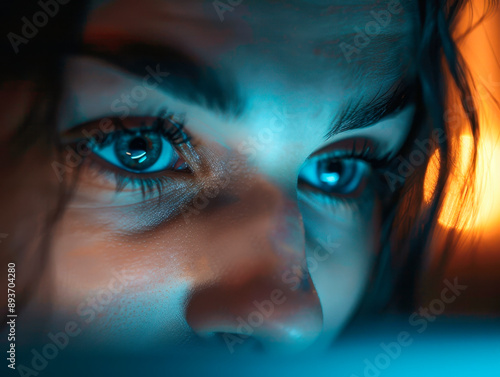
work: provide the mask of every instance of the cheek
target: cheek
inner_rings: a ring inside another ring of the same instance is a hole
[[[194,216],[201,208],[195,200],[185,215],[169,216],[169,208],[178,208],[184,203],[176,196],[167,202],[162,201],[160,206],[155,198],[144,204],[110,207],[94,207],[95,197],[101,193],[79,185],[79,191],[68,207],[54,235],[51,247],[51,262],[47,275],[52,290],[50,300],[47,289],[41,293],[38,300],[46,308],[57,308],[50,314],[58,321],[62,322],[69,316],[78,320],[86,330],[89,339],[102,339],[104,333],[107,340],[127,347],[119,341],[126,335],[145,342],[178,345],[181,334],[185,338],[190,331],[184,319],[185,304],[195,283],[213,280],[214,266],[218,263],[216,247],[208,242],[212,238],[228,236],[223,226],[207,226],[214,222],[208,209],[203,209],[204,216]],[[187,191],[175,186],[170,191],[184,193]],[[221,191],[227,183],[217,181],[216,185]],[[121,193],[118,198],[127,198],[131,195]]]
[[[65,215],[54,237],[52,251],[52,262],[49,271],[53,295],[51,305],[58,311],[52,314],[56,321],[63,321],[69,316],[76,318],[88,339],[106,339],[119,347],[123,337],[132,337],[140,343],[149,344],[156,339],[163,345],[178,343],[180,336],[189,330],[184,320],[184,305],[193,281],[205,273],[206,267],[202,258],[193,258],[190,231],[177,220],[157,231],[140,235],[128,236],[117,231],[114,224],[104,222],[101,217],[79,210],[70,210]],[[39,297],[49,297],[43,293]]]
[[[378,204],[374,201],[370,201],[355,211],[339,208],[335,211],[312,214],[311,208],[304,208],[304,221],[306,225],[307,251],[307,264],[322,305],[324,325],[324,331],[333,335],[340,331],[358,306],[363,295],[374,263],[379,245],[380,211]]]

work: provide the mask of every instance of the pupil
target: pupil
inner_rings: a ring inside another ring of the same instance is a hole
[[[129,149],[133,151],[147,151],[147,143],[145,139],[140,137],[135,137],[129,144]]]
[[[342,164],[338,161],[329,161],[326,167],[325,172],[328,173],[337,173],[340,175],[342,172]]]
[[[338,184],[342,175],[343,171],[343,166],[341,162],[337,161],[326,161],[318,166],[319,172],[318,170],[320,181],[329,186]]]
[[[122,133],[114,145],[115,153],[119,160],[125,167],[133,170],[142,171],[154,165],[162,155],[162,141],[161,136],[150,131],[147,131],[143,134],[129,135],[131,134]]]

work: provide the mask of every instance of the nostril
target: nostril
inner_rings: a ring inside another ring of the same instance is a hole
[[[284,353],[300,351],[306,348],[314,342],[321,332],[323,323],[322,312],[318,297],[311,281],[304,285],[312,289],[302,289],[292,290],[286,286],[277,287],[276,280],[266,280],[250,281],[246,284],[240,285],[216,285],[204,288],[194,292],[186,306],[186,320],[195,333],[204,338],[211,338],[215,336],[232,353],[238,350],[263,350]]]
[[[262,343],[257,339],[253,337],[242,334],[237,333],[225,332],[216,332],[214,336],[219,346],[226,349],[231,354],[238,352],[244,353],[245,352],[260,353],[264,353],[264,348]]]

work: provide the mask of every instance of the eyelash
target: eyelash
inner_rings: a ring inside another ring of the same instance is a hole
[[[382,156],[378,156],[377,152],[378,146],[376,143],[373,147],[373,143],[365,139],[363,140],[353,140],[351,150],[337,150],[333,152],[320,155],[315,158],[323,160],[328,159],[357,159],[362,160],[370,164],[374,170],[385,167],[390,161],[390,156],[392,152],[390,151],[386,154]],[[360,148],[359,143],[363,143]]]
[[[119,171],[110,164],[104,161],[90,157],[87,162],[89,168],[104,176],[110,176],[115,180],[116,184],[115,190],[118,194],[129,184],[134,187],[139,186],[144,200],[149,196],[157,194],[161,195],[163,188],[170,183],[173,178],[165,175],[165,171],[150,173],[152,176],[130,172],[123,169]],[[140,133],[149,132],[157,132],[168,140],[182,158],[182,154],[178,149],[180,145],[191,143],[192,138],[184,129],[184,121],[177,121],[173,119],[184,119],[176,114],[169,114],[163,109],[150,126],[142,126],[138,129]],[[133,133],[137,133],[137,128],[131,129],[127,128],[119,118],[114,118],[113,123],[117,126],[118,130],[113,131],[105,135],[104,139],[97,143],[94,139],[87,140],[87,148],[98,146],[102,147],[114,141],[118,138],[120,132]],[[190,173],[179,171],[174,174],[181,176],[185,176]],[[74,149],[79,140],[69,144]],[[85,161],[86,156],[82,156]],[[84,124],[81,128],[85,128]]]
[[[354,159],[361,160],[369,164],[373,174],[371,180],[373,189],[380,195],[385,195],[385,199],[392,196],[392,192],[388,195],[387,184],[381,179],[385,172],[396,170],[391,164],[395,157],[391,157],[392,152],[390,151],[380,157],[377,153],[378,145],[371,146],[371,142],[365,139],[363,140],[353,140],[351,149],[341,150],[336,150],[332,152],[319,155],[315,158],[318,160],[331,160]],[[353,210],[362,204],[363,199],[363,195],[358,196],[340,195],[333,195],[316,193],[325,204],[334,206],[341,205],[345,206]]]
[[[125,170],[121,172],[113,171],[109,168],[104,167],[102,162],[98,162],[95,160],[89,160],[89,167],[95,170],[100,174],[107,176],[112,176],[116,183],[115,191],[118,193],[122,191],[126,186],[130,184],[134,187],[139,186],[144,200],[149,196],[157,194],[161,195],[164,186],[170,183],[173,178],[169,176],[165,176],[163,172],[158,172],[158,177],[149,177],[142,175],[138,178],[134,173],[125,171]],[[181,173],[176,173],[177,174],[183,174]]]
[[[117,169],[103,161],[90,158],[89,167],[100,174],[106,176],[112,176],[116,184],[115,190],[118,194],[129,184],[134,187],[139,186],[144,199],[157,194],[161,196],[164,187],[170,183],[173,177],[165,175],[165,171],[154,173],[150,176],[135,173],[124,170],[117,171]],[[363,140],[360,148],[359,141],[354,140],[350,150],[331,152],[315,158],[324,160],[329,159],[355,159],[362,160],[370,165],[373,172],[381,177],[384,171],[391,170],[389,166],[391,161],[390,152],[383,156],[377,156],[377,146],[372,147],[368,140]],[[162,111],[150,126],[141,126],[138,132],[158,132],[162,135],[175,147],[191,142],[192,137],[185,132],[183,121],[176,121],[172,119],[182,119],[175,115]],[[328,203],[343,204],[351,206],[359,202],[359,198],[347,196],[320,194]],[[118,132],[124,132],[135,133],[137,129],[132,130],[128,128],[118,119],[114,119],[114,123],[118,126],[119,131],[114,131],[109,134],[97,145],[102,146],[114,141],[118,136]],[[380,179],[374,179],[375,189],[382,194],[386,188]],[[175,172],[176,176],[186,176],[185,172]],[[182,152],[175,148],[177,153],[182,156]],[[96,142],[91,139],[89,143]]]
[[[162,111],[155,120],[153,125],[149,127],[141,127],[138,132],[157,132],[167,138],[167,139],[172,145],[177,146],[190,142],[192,138],[184,131],[184,122],[173,121],[175,114],[170,114],[170,116],[165,116],[168,115],[166,111]],[[116,125],[120,128],[119,132],[124,132],[132,134],[136,134],[136,129],[132,130],[126,127],[119,118],[115,118],[114,121]],[[116,131],[108,135],[99,145],[104,145],[110,141],[114,141],[118,134]],[[167,125],[165,127],[165,121],[168,119]]]

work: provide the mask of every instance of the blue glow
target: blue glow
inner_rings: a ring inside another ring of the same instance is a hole
[[[331,172],[329,173],[323,173],[320,175],[320,179],[321,181],[326,183],[333,184],[337,183],[340,179],[340,175],[336,172]]]
[[[146,155],[147,152],[145,151],[141,151],[137,150],[137,151],[130,152],[126,152],[127,155],[131,156],[132,159],[137,159],[141,158]],[[142,162],[141,160],[140,162]]]
[[[178,159],[178,156],[171,144],[164,138],[162,138],[162,151],[160,156],[156,162],[150,167],[139,172],[142,173],[148,173],[160,171],[173,167]],[[137,172],[128,168],[121,163],[116,154],[113,142],[111,144],[103,146],[93,145],[93,151],[96,155],[109,163],[127,171]],[[147,158],[147,152],[142,150],[133,150],[125,152],[126,155],[135,160],[139,159],[138,163],[143,163]]]

